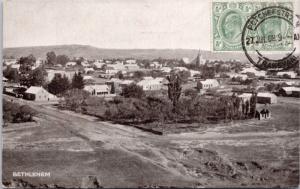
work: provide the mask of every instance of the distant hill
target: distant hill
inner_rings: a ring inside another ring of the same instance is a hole
[[[57,54],[55,55],[64,54],[70,57],[84,57],[90,59],[113,58],[131,58],[146,59],[165,58],[169,59],[174,58],[180,59],[184,57],[188,57],[191,60],[195,58],[198,54],[198,50],[194,49],[104,49],[86,45],[59,45],[55,46],[44,46],[24,47],[8,48],[4,48],[3,53],[4,56],[13,56],[17,58],[31,54],[38,58],[45,58],[47,52],[53,51]],[[224,60],[235,59],[243,61],[247,60],[242,52],[240,53],[226,53],[228,52],[215,53],[208,51],[201,51],[201,53],[205,59],[217,59]]]

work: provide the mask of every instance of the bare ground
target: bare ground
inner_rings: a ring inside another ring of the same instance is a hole
[[[214,125],[206,125],[193,132],[160,136],[145,132],[132,127],[102,122],[93,117],[66,111],[59,111],[46,105],[28,103],[40,112],[35,123],[17,124],[11,124],[3,129],[4,146],[3,157],[3,181],[13,180],[12,171],[40,171],[51,172],[51,178],[22,177],[22,179],[36,185],[41,184],[55,184],[66,187],[79,187],[84,176],[93,175],[99,179],[101,185],[105,187],[171,186],[184,187],[239,187],[243,186],[250,187],[298,187],[299,181],[299,100],[291,98],[280,98],[280,102],[269,107],[272,113],[272,118],[268,120],[250,120]]]

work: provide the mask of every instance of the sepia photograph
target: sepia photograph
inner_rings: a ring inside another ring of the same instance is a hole
[[[299,188],[300,106],[300,1],[295,0],[81,0],[4,0],[2,4],[2,46],[2,187],[7,188],[238,188]]]

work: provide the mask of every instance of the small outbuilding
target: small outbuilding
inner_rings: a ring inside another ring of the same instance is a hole
[[[300,97],[300,87],[283,87],[279,90],[278,94],[281,96],[299,97],[298,98]]]
[[[277,96],[275,94],[271,93],[263,92],[265,93],[258,93],[257,96],[257,103],[268,104],[273,104],[277,103]]]
[[[39,101],[49,101],[58,100],[58,98],[54,95],[50,93],[42,87],[36,86],[32,86],[26,90],[24,96],[24,98],[28,100]]]
[[[86,85],[84,88],[84,90],[88,91],[93,96],[104,96],[109,94],[110,92],[110,87],[107,85]]]

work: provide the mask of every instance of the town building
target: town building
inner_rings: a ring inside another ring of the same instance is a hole
[[[154,62],[150,63],[150,68],[154,69],[158,69],[162,68],[162,64],[161,64],[157,61],[152,61]]]
[[[172,68],[168,67],[162,67],[160,70],[164,73],[170,73],[172,70]]]
[[[241,78],[239,79],[244,80],[248,79],[248,76],[245,74],[231,73],[227,73],[227,75],[231,78]]]
[[[278,95],[283,96],[299,97],[300,97],[300,87],[283,87],[279,90]]]
[[[266,104],[273,104],[277,103],[277,96],[275,94],[266,92],[259,92],[257,95],[257,103]]]
[[[96,61],[96,62],[93,63],[93,66],[97,69],[102,69],[105,64],[106,63]]]
[[[136,64],[136,60],[134,59],[129,59],[125,61],[127,64]]]
[[[205,79],[207,80],[199,81],[200,90],[201,89],[209,89],[216,88],[220,86],[219,82],[215,79]]]
[[[107,85],[101,84],[103,85],[86,85],[84,88],[84,90],[88,91],[92,96],[96,96],[103,97],[109,94],[110,92],[110,87]]]
[[[239,73],[244,74],[251,73],[255,75],[257,77],[264,77],[266,76],[266,72],[262,70],[260,71],[253,67],[249,67],[251,68],[245,68]]]
[[[61,76],[65,76],[64,75],[71,81],[73,77],[74,76],[76,71],[70,70],[53,69],[46,69],[47,75],[47,79],[46,77],[47,82],[49,82],[53,79],[56,74],[60,74]]]
[[[296,78],[297,74],[293,71],[287,71],[283,72],[279,72],[278,71],[277,76],[282,77],[286,76],[285,75],[289,77],[290,78]]]
[[[84,68],[84,72],[87,74],[92,73],[95,71],[94,68]]]
[[[77,65],[77,63],[75,62],[67,62],[65,65],[65,67],[73,67]]]
[[[121,80],[117,78],[113,78],[111,79],[107,81],[106,80],[106,84],[110,86],[111,89],[113,89],[113,92],[111,93],[120,94],[122,91],[123,87],[127,86],[135,82],[132,80]]]
[[[144,79],[137,83],[138,86],[142,87],[144,91],[154,91],[163,89],[164,84],[163,83],[161,79],[154,79],[152,79],[148,78]]]
[[[58,100],[58,98],[54,95],[50,93],[42,87],[38,86],[32,86],[26,90],[24,96],[25,99],[36,101],[49,101]]]
[[[201,74],[200,71],[194,70],[189,70],[191,77],[193,77]]]

